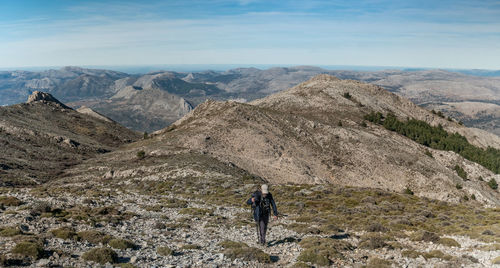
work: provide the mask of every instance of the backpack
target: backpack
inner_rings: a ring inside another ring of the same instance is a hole
[[[267,198],[261,197],[260,203],[260,207],[262,215],[270,214],[270,208],[271,204],[269,196],[265,197]]]

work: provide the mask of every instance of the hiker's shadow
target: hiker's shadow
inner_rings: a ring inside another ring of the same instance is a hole
[[[351,236],[347,233],[342,233],[344,234],[335,234],[331,236],[330,237],[330,238],[338,240],[345,239],[349,238]]]
[[[279,240],[274,240],[269,242],[269,246],[275,246],[281,244],[287,243],[291,243],[300,242],[301,240],[301,239],[294,237],[286,237],[286,238]]]

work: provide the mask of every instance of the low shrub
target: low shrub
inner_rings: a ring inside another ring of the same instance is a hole
[[[465,180],[467,180],[467,174],[465,170],[460,166],[459,165],[455,165],[454,169],[459,177],[460,177]]]
[[[111,239],[108,243],[108,245],[112,247],[112,248],[124,250],[125,249],[131,248],[135,248],[137,247],[132,241],[125,239],[117,238],[115,239]]]
[[[157,252],[159,255],[166,256],[170,256],[174,254],[174,251],[168,247],[159,247],[157,248]]]
[[[372,223],[372,224],[368,226],[367,231],[370,232],[386,232],[389,230],[386,227],[379,223]]]
[[[15,236],[23,233],[21,231],[19,228],[12,226],[8,226],[10,227],[1,227],[0,230],[0,236],[3,237],[10,237]]]
[[[498,189],[498,184],[494,178],[493,178],[489,180],[488,185],[491,189],[495,190]]]
[[[346,241],[338,240],[330,238],[312,237],[306,237],[298,244],[304,249],[296,260],[324,266],[331,265],[333,259],[344,259],[343,251],[351,250],[355,248]]]
[[[145,158],[146,153],[144,152],[146,151],[141,150],[140,152],[139,150],[136,154],[136,155],[138,159],[141,159]]]
[[[440,244],[450,247],[461,247],[460,243],[459,243],[455,240],[451,238],[440,238],[438,242]]]
[[[64,228],[54,229],[49,232],[54,236],[61,239],[68,240],[78,240],[79,237],[78,236],[74,230],[74,229],[66,227],[62,227]]]
[[[92,261],[101,264],[111,263],[115,263],[118,261],[118,257],[117,253],[113,250],[109,248],[105,247],[101,248],[95,248],[90,250],[86,252],[82,255],[82,258],[87,261]]]
[[[44,250],[42,246],[42,245],[36,242],[28,241],[23,241],[18,243],[17,243],[11,252],[18,255],[25,257],[30,257],[34,259],[38,259],[44,256]]]
[[[213,209],[195,208],[184,208],[179,211],[179,214],[182,214],[196,216],[213,215]]]
[[[366,235],[362,237],[360,242],[359,245],[360,248],[372,249],[376,249],[381,248],[389,246],[388,245],[385,238],[379,235]]]
[[[100,243],[105,244],[109,242],[113,237],[104,233],[97,231],[93,230],[90,230],[86,231],[82,231],[77,233],[77,235],[80,239],[91,243],[96,245]]]
[[[197,250],[201,249],[201,246],[200,245],[192,244],[185,244],[187,245],[183,245],[181,248],[184,250]]]
[[[437,243],[440,239],[440,238],[436,233],[425,231],[417,231],[410,236],[410,239],[413,241],[421,241]]]
[[[447,254],[446,254],[439,250],[433,250],[429,252],[423,254],[423,256],[425,259],[429,259],[436,258],[446,260],[448,261],[452,259],[453,257]]]
[[[22,203],[22,201],[15,197],[11,196],[0,196],[0,205],[9,206],[20,206]]]
[[[240,259],[248,261],[257,261],[263,263],[271,263],[271,256],[259,249],[251,247],[244,243],[231,241],[226,240],[218,244],[224,248],[223,254],[232,260],[236,259]]]
[[[366,268],[390,268],[392,264],[393,263],[387,260],[375,257],[373,258],[371,258],[368,262]]]

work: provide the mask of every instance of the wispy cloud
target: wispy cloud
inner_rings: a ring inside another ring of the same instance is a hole
[[[217,0],[210,3],[218,8],[205,12],[206,1],[192,1],[192,11],[188,10],[185,3],[178,1],[116,4],[102,3],[69,6],[64,9],[69,13],[59,17],[40,17],[0,22],[0,66],[45,65],[89,65],[215,63],[253,63],[372,65],[448,67],[500,68],[500,50],[497,45],[500,41],[500,10],[493,3],[471,7],[467,4],[461,5],[470,9],[467,16],[460,18],[461,6],[451,6],[444,8],[427,8],[416,5],[387,5],[388,1],[378,0],[365,1],[361,4],[348,4],[344,1],[291,1],[285,6],[274,5],[264,1],[239,2],[234,6],[232,1]]]

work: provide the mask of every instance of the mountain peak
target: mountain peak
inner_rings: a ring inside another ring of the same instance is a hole
[[[63,107],[64,108],[69,108],[54,97],[49,93],[44,92],[40,91],[34,91],[28,98],[27,102],[25,103],[44,102],[54,103],[56,104]]]

